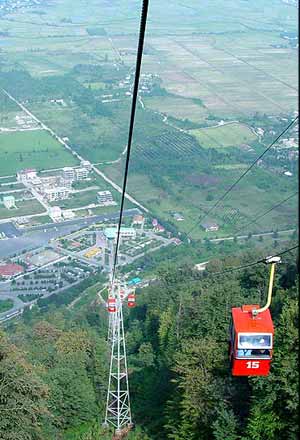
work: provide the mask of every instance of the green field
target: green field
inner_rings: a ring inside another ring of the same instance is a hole
[[[65,150],[63,146],[50,136],[46,131],[37,130],[29,131],[3,133],[0,134],[0,175],[8,175],[15,174],[19,170],[30,167],[35,168],[39,170],[59,167],[76,165],[77,161],[69,152]]]
[[[203,129],[190,130],[190,134],[193,134],[197,139],[202,147],[207,148],[216,148],[237,147],[243,144],[247,144],[257,139],[257,137],[250,128],[244,125],[235,123],[232,123],[221,126]]]
[[[118,120],[113,118],[96,116],[92,117],[85,114],[78,106],[71,104],[66,108],[55,107],[48,103],[42,103],[38,102],[37,104],[32,104],[30,110],[46,124],[62,137],[68,137],[71,144],[78,153],[93,163],[104,161],[116,160],[124,149],[125,143],[125,129],[120,124]]]
[[[6,312],[7,311],[11,309],[12,308],[14,304],[13,300],[9,299],[5,299],[7,300],[0,300],[0,313]]]
[[[0,219],[4,219],[8,218],[24,216],[29,215],[39,214],[45,211],[45,208],[36,200],[29,200],[27,201],[22,201],[18,202],[17,200],[16,204],[17,208],[15,209],[6,209],[1,203],[0,206]]]
[[[177,96],[167,95],[168,96],[146,98],[145,103],[147,107],[154,110],[179,119],[188,119],[193,122],[198,122],[203,121],[208,114],[208,112],[206,108],[195,100],[191,99],[186,99],[182,97]]]

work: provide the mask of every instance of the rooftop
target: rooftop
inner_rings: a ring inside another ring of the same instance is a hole
[[[251,309],[260,307],[258,305],[246,306],[248,307],[243,306],[243,308],[239,307],[233,308],[232,311],[234,326],[237,332],[253,332],[258,333],[262,332],[273,333],[274,330],[270,312],[269,309],[259,314],[253,319]]]
[[[206,228],[217,227],[218,227],[218,224],[212,221],[207,221],[202,223],[201,222],[201,226],[206,229]]]
[[[109,239],[112,239],[116,237],[117,232],[117,228],[115,227],[107,227],[109,228],[105,228],[104,231],[105,236]],[[133,228],[121,227],[121,232],[128,233],[135,233],[135,229]]]
[[[23,272],[24,270],[25,269],[21,266],[17,264],[11,263],[8,264],[0,265],[0,275],[3,276],[12,276]]]

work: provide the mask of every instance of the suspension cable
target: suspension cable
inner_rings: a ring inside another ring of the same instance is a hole
[[[240,270],[257,265],[258,264],[265,263],[267,257],[254,262],[239,266],[226,269],[224,271],[218,272],[214,272],[208,274],[210,275],[219,275]],[[299,248],[299,244],[295,246],[290,248],[276,254],[277,255],[272,255],[272,257],[276,257],[281,256],[294,250],[295,249]]]
[[[286,127],[271,143],[251,164],[242,174],[225,192],[215,203],[204,215],[202,215],[196,223],[186,234],[187,238],[196,228],[201,222],[205,218],[218,206],[220,202],[224,200],[226,196],[230,193],[258,162],[276,143],[290,128],[298,119],[297,115]]]
[[[140,76],[143,53],[145,35],[146,31],[148,8],[149,0],[143,0],[140,25],[139,41],[138,46],[136,64],[134,86],[133,90],[131,111],[129,128],[126,159],[124,175],[121,200],[119,222],[118,221],[117,237],[111,281],[112,286],[114,282],[119,248],[121,231],[121,227],[123,216],[125,198],[129,166],[130,157],[132,142],[135,118],[136,109],[138,94]]]
[[[259,260],[246,264],[243,265],[230,267],[221,271],[217,272],[209,272],[203,275],[206,278],[204,279],[209,278],[213,276],[219,276],[228,273],[230,273],[258,265],[259,264],[266,263],[266,261],[268,257],[266,257]],[[281,256],[287,253],[291,252],[296,249],[299,248],[299,244],[295,246],[290,248],[276,254],[277,255],[272,255],[272,257],[276,257]],[[186,279],[184,283],[178,285],[177,287],[180,286],[186,286],[189,284],[199,283],[202,279],[203,278],[199,278],[199,279],[187,281]]]

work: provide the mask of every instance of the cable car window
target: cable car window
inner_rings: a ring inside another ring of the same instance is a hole
[[[270,334],[254,334],[256,333],[249,334],[251,333],[245,334],[247,333],[241,334],[240,332],[238,342],[238,348],[245,349],[271,349],[272,347],[272,335]]]

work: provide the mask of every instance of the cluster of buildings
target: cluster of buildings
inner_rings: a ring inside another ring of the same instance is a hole
[[[141,76],[140,82],[139,93],[141,95],[149,95],[152,91],[159,78],[158,74],[154,74],[148,73],[150,74],[142,73]],[[119,82],[118,86],[120,89],[124,89],[126,90],[125,94],[130,95],[133,89],[133,83],[134,79],[133,75],[129,74],[130,75],[127,75],[125,79]]]
[[[86,161],[82,161],[80,167],[65,167],[56,175],[41,177],[37,175],[37,171],[34,169],[25,169],[17,173],[17,180],[25,185],[38,192],[46,201],[51,202],[68,199],[72,190],[72,186],[74,182],[89,179],[89,174],[92,168],[90,162]]]
[[[75,216],[74,212],[70,209],[67,209],[63,210],[58,206],[51,206],[50,208],[49,206],[48,213],[50,217],[51,217],[54,222],[58,222],[64,220],[72,220]]]

